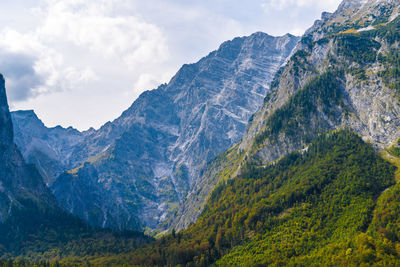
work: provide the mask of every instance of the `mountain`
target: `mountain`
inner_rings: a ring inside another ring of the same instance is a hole
[[[19,120],[16,112],[15,120],[18,143],[25,155],[47,172],[55,174],[59,171],[58,165],[70,170],[59,176],[51,186],[52,191],[65,209],[96,226],[124,229],[140,229],[144,227],[155,228],[167,218],[185,197],[192,184],[201,176],[202,171],[214,157],[239,141],[245,131],[248,119],[261,106],[275,72],[283,65],[297,43],[299,38],[293,36],[273,37],[263,33],[256,33],[248,37],[237,38],[221,45],[219,49],[211,53],[197,63],[183,66],[168,84],[162,85],[157,89],[143,93],[119,118],[106,124],[98,130],[91,130],[81,134],[61,129],[64,140],[73,140],[73,146],[51,136],[57,136],[54,129],[48,129],[44,135],[36,133],[41,131],[41,122],[29,123],[29,118]],[[36,151],[30,148],[30,138],[40,144],[35,146]],[[48,159],[56,159],[57,164]],[[52,182],[53,176],[47,179]]]
[[[398,30],[400,19],[398,1],[380,0],[382,1],[344,1],[336,12],[330,16],[318,29],[311,31],[303,37],[295,54],[286,68],[281,71],[272,90],[267,96],[263,108],[258,112],[243,139],[240,149],[247,150],[263,162],[270,162],[305,145],[320,132],[326,132],[333,129],[347,127],[379,148],[384,148],[395,142],[400,135],[399,120],[400,109],[399,104],[397,78],[395,74],[399,66],[395,59],[399,52],[397,42],[400,36]]]
[[[400,100],[399,96],[400,84],[400,26],[399,1],[380,0],[345,0],[334,14],[324,13],[322,18],[303,36],[289,60],[277,73],[260,109],[252,116],[241,141],[212,160],[194,183],[179,210],[164,226],[172,230],[153,243],[136,249],[94,258],[82,256],[64,260],[74,263],[104,265],[163,266],[398,266],[400,262]],[[79,187],[95,181],[87,178],[100,176],[98,162],[107,162],[112,166],[114,158],[123,160],[121,156],[112,156],[106,151],[58,179],[73,180]],[[128,134],[117,139],[115,150],[128,149],[123,139],[130,140]],[[137,144],[150,147],[151,142]]]
[[[131,264],[144,265],[262,266],[337,266],[396,266],[400,264],[399,237],[400,229],[399,214],[400,110],[400,60],[400,26],[399,1],[351,1],[345,0],[334,14],[324,13],[322,18],[303,36],[287,64],[278,71],[265,98],[262,108],[253,115],[241,141],[217,157],[195,183],[177,214],[169,221],[167,227],[171,232],[150,247],[142,248],[124,256]]]
[[[256,162],[260,165],[266,165],[292,152],[303,148],[318,135],[335,129],[346,128],[350,129],[378,148],[382,149],[394,144],[400,136],[400,109],[398,93],[400,88],[398,79],[399,63],[398,59],[399,49],[397,44],[399,39],[399,1],[380,0],[382,1],[344,1],[334,14],[325,13],[303,36],[287,64],[279,70],[265,99],[262,108],[252,117],[242,140],[239,144],[218,157],[209,167],[203,176],[196,181],[183,204],[179,208],[176,215],[172,217],[164,229],[183,229],[196,221],[212,191],[219,182],[236,176],[247,162]]]
[[[15,257],[22,259],[33,259],[37,261],[50,258],[54,261],[66,256],[75,257],[85,257],[105,255],[131,251],[139,246],[153,240],[142,233],[134,232],[117,232],[90,227],[80,219],[65,212],[61,208],[33,164],[26,164],[22,155],[13,141],[13,125],[7,102],[5,87],[5,80],[0,73],[0,260]],[[33,112],[29,114],[17,114],[30,116]]]
[[[22,154],[27,162],[36,166],[42,176],[45,180],[46,184],[52,184],[56,178],[68,168],[69,164],[67,160],[73,152],[73,148],[83,140],[84,134],[75,129],[71,128],[66,129],[59,126],[52,128],[47,128],[34,112],[32,109],[28,111],[16,111],[11,113],[15,134],[14,139],[17,145],[21,150]]]

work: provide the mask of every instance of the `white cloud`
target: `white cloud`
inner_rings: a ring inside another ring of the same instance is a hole
[[[0,36],[0,48],[3,52],[3,59],[9,57],[6,55],[17,55],[21,58],[31,58],[29,67],[36,76],[41,78],[38,82],[29,86],[26,84],[25,90],[31,92],[24,95],[28,98],[35,97],[42,94],[65,90],[71,90],[74,85],[86,83],[90,80],[95,78],[95,75],[89,66],[81,69],[70,66],[66,66],[63,53],[55,48],[42,41],[42,36],[35,33],[23,34],[10,29],[5,29]],[[22,101],[27,99],[18,97],[14,99],[13,94],[14,85],[20,82],[12,78],[14,74],[9,71],[9,63],[6,61],[1,61],[0,67],[6,76],[9,86],[8,91],[11,92],[11,101]]]
[[[104,1],[70,0],[68,1],[51,1],[47,9],[47,16],[43,26],[36,31],[42,39],[50,43],[63,40],[79,47],[85,47],[93,53],[108,58],[121,60],[130,68],[136,67],[140,64],[148,62],[152,63],[162,61],[168,59],[168,51],[163,34],[156,26],[145,22],[134,16],[122,16],[113,14],[115,4],[111,1]]]
[[[99,127],[106,119],[111,120],[121,112],[121,106],[128,107],[141,91],[151,89],[156,84],[161,82],[161,78],[165,79],[164,73],[168,72],[163,64],[168,61],[170,55],[164,35],[158,27],[146,22],[138,16],[115,13],[127,6],[125,1],[64,0],[58,1],[48,0],[32,11],[36,16],[43,17],[36,27],[29,31],[21,32],[13,29],[5,28],[0,32],[0,49],[3,60],[0,60],[0,71],[4,73],[6,77],[11,107],[15,109],[30,108],[31,104],[48,124],[52,125],[60,123],[65,125],[64,121],[57,122],[57,118],[49,113],[48,105],[44,104],[46,98],[42,97],[38,100],[39,95],[58,94],[59,98],[53,96],[46,99],[68,106],[72,104],[65,102],[62,92],[67,91],[73,92],[68,98],[75,98],[74,109],[79,104],[82,111],[93,100],[83,99],[91,95],[95,97],[108,92],[108,97],[122,94],[130,97],[125,97],[121,104],[110,108],[109,115],[95,119],[85,117],[85,112],[81,113],[81,117],[75,120],[75,126],[86,128],[93,125]],[[16,57],[27,59],[22,64],[29,64],[24,68],[29,71],[28,75],[15,75],[9,72],[15,71],[16,67],[10,69],[7,58]],[[145,79],[141,71],[148,71],[154,69],[153,77]],[[164,67],[164,71],[153,67],[158,65]],[[90,108],[95,109],[95,100]],[[109,94],[113,90],[117,92]]]
[[[36,72],[33,67],[34,63],[37,59],[32,55],[28,54],[14,53],[0,49],[0,67],[7,78],[7,87],[10,93],[8,98],[19,100],[23,100],[37,95],[37,88],[44,82],[44,78]]]

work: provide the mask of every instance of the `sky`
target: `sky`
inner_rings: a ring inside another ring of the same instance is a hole
[[[154,89],[160,84],[168,82],[183,64],[195,62],[217,48],[223,42],[239,36],[245,36],[260,31],[276,36],[288,33],[300,35],[318,19],[323,11],[333,12],[342,0],[148,0],[2,0],[0,4],[0,71],[5,77],[10,110],[22,110],[33,109],[48,127],[53,127],[58,125],[85,130],[91,127],[98,128],[108,121],[112,121],[128,108],[143,91]]]

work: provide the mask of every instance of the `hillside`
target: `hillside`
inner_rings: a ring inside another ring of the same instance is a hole
[[[306,266],[319,265],[333,265],[388,264],[393,266],[400,263],[398,232],[397,200],[396,193],[398,189],[394,177],[395,167],[381,158],[372,147],[352,132],[342,130],[318,137],[305,151],[292,153],[273,164],[261,167],[250,165],[244,166],[240,176],[219,185],[214,191],[199,220],[184,231],[166,236],[152,245],[128,254],[119,255],[105,260],[102,264],[107,264],[109,260],[122,263],[150,265],[161,265],[194,264],[200,266],[207,266],[213,263],[223,266],[241,266],[290,265]]]
[[[398,66],[399,16],[398,1],[344,1],[334,14],[325,14],[302,38],[294,54],[285,66],[276,75],[262,107],[251,119],[243,138],[239,144],[224,156],[219,157],[216,164],[212,164],[201,178],[195,183],[177,214],[171,221],[168,228],[182,229],[194,222],[204,207],[205,201],[216,184],[220,181],[234,177],[247,162],[256,162],[261,165],[270,163],[292,152],[305,148],[309,142],[322,133],[345,127],[350,129],[367,141],[373,143],[376,148],[383,149],[395,143],[400,136],[400,104],[398,94]],[[348,16],[349,12],[356,15]]]

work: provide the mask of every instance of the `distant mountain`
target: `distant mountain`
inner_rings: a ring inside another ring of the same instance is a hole
[[[47,184],[51,184],[54,182],[55,178],[62,174],[69,165],[68,160],[73,151],[73,148],[83,140],[84,134],[75,129],[71,128],[65,129],[59,126],[52,128],[47,128],[32,110],[29,111],[20,111],[12,112],[11,115],[13,122],[15,136],[14,139],[18,147],[20,148],[23,155],[27,162],[35,165]]]
[[[62,135],[67,141],[72,136],[73,143],[83,137],[83,140],[73,146],[45,141],[43,136],[32,131],[33,123],[27,123],[28,118],[20,120],[15,116],[17,140],[26,157],[49,173],[56,174],[59,170],[58,166],[67,166],[70,170],[59,177],[50,187],[63,207],[94,225],[124,229],[137,229],[144,226],[155,228],[167,218],[183,200],[193,183],[197,181],[208,162],[220,153],[239,141],[252,114],[259,109],[275,73],[283,65],[297,43],[299,38],[293,36],[273,37],[263,33],[256,33],[248,37],[237,38],[221,45],[219,49],[211,53],[196,64],[184,65],[168,84],[162,85],[155,90],[145,92],[117,119],[104,125],[100,130],[70,135],[64,128]],[[29,139],[33,137],[31,132],[35,133],[34,139],[41,145],[34,146],[36,151],[29,148]],[[62,156],[63,162],[58,165],[49,159],[58,159],[54,154]],[[55,178],[50,175],[48,182]],[[45,136],[56,136],[52,133]]]
[[[93,228],[89,226],[80,219],[65,212],[58,204],[56,199],[44,183],[42,178],[33,164],[26,164],[21,154],[13,141],[13,126],[7,102],[4,77],[0,73],[0,259],[12,258],[17,256],[38,261],[44,258],[46,259],[59,260],[61,256],[66,257],[75,257],[79,255],[92,256],[100,256],[123,251],[131,251],[144,243],[151,241],[151,238],[147,237],[142,233],[132,232],[115,232],[107,230]],[[32,116],[32,111],[28,113],[19,115]]]

